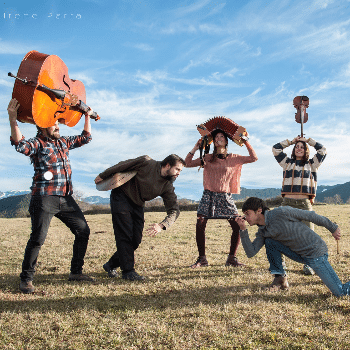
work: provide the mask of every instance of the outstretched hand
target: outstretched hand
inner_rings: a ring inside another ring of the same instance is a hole
[[[146,229],[145,234],[149,236],[154,237],[160,232],[162,231],[162,225],[161,225],[157,223],[151,225]]]

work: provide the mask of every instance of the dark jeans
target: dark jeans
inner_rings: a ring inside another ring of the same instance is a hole
[[[84,263],[84,258],[89,240],[90,230],[83,214],[81,210],[75,201],[72,196],[32,196],[29,209],[31,217],[32,231],[25,250],[24,259],[22,265],[22,272],[20,275],[21,281],[29,281],[33,280],[37,260],[41,246],[44,244],[51,221],[54,216],[61,220],[71,231],[75,236],[75,240],[73,246],[73,256],[71,262],[71,274],[81,274]]]
[[[144,226],[144,208],[132,202],[120,189],[117,189],[112,191],[110,198],[113,225],[115,238],[116,242],[117,250],[109,260],[109,264],[112,269],[120,267],[124,274],[134,270],[134,252],[138,247],[142,240],[142,234]]]

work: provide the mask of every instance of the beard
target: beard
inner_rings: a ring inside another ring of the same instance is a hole
[[[171,182],[174,182],[176,179],[178,175],[171,175],[169,169],[164,177],[163,175],[163,178]]]
[[[48,132],[48,137],[52,139],[56,139],[56,140],[60,138],[59,130],[56,131]]]

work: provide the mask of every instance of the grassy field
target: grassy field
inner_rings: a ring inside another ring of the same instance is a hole
[[[264,249],[256,256],[248,260],[241,246],[238,254],[239,260],[245,263],[247,267],[239,269],[224,266],[229,248],[230,233],[227,221],[213,220],[207,223],[207,256],[210,267],[193,270],[187,267],[196,260],[195,228],[196,212],[182,212],[176,224],[169,230],[154,238],[145,237],[136,254],[136,270],[148,279],[144,282],[128,282],[120,278],[110,279],[101,267],[113,252],[115,246],[110,215],[92,215],[87,217],[91,230],[91,235],[83,271],[96,278],[95,284],[68,282],[73,236],[56,218],[52,222],[47,239],[40,253],[38,266],[34,281],[36,292],[32,295],[21,294],[18,290],[20,268],[26,243],[30,232],[30,219],[1,219],[0,274],[0,349],[230,349],[350,349],[350,297],[335,298],[316,276],[304,276],[301,272],[302,266],[287,259],[290,290],[276,293],[264,289],[272,282]],[[316,232],[320,234],[328,244],[330,260],[343,283],[350,280],[350,250],[349,221],[350,205],[324,205],[314,207],[317,213],[327,216],[340,225],[343,235],[338,256],[335,242],[330,233],[322,227],[316,227]],[[159,221],[164,217],[164,213],[146,213],[146,224]],[[252,238],[257,230],[253,227],[248,230]]]

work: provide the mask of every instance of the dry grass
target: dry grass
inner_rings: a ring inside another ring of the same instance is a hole
[[[1,219],[0,278],[0,349],[7,349],[350,349],[350,297],[335,298],[316,276],[308,277],[301,273],[301,265],[288,260],[290,291],[275,293],[263,290],[271,281],[264,249],[255,257],[248,260],[240,247],[238,258],[248,265],[242,269],[224,267],[229,247],[229,224],[225,221],[209,221],[207,229],[207,256],[211,267],[192,270],[187,267],[196,260],[195,227],[196,213],[184,211],[172,229],[155,238],[145,237],[136,254],[136,268],[139,273],[147,276],[147,281],[132,283],[119,278],[109,279],[101,267],[112,253],[115,247],[110,215],[86,216],[92,231],[86,259],[84,271],[97,279],[95,284],[68,282],[73,236],[57,219],[53,220],[48,237],[40,253],[38,269],[34,281],[37,292],[33,295],[24,295],[18,292],[19,275],[24,249],[30,230],[30,219]],[[350,268],[349,205],[315,206],[315,211],[338,222],[343,232],[340,255],[336,255],[336,245],[329,232],[322,228],[316,230],[325,240],[329,247],[330,261],[342,281],[350,280]],[[146,213],[146,225],[164,218],[164,213]],[[255,228],[250,228],[250,236],[254,236]]]

